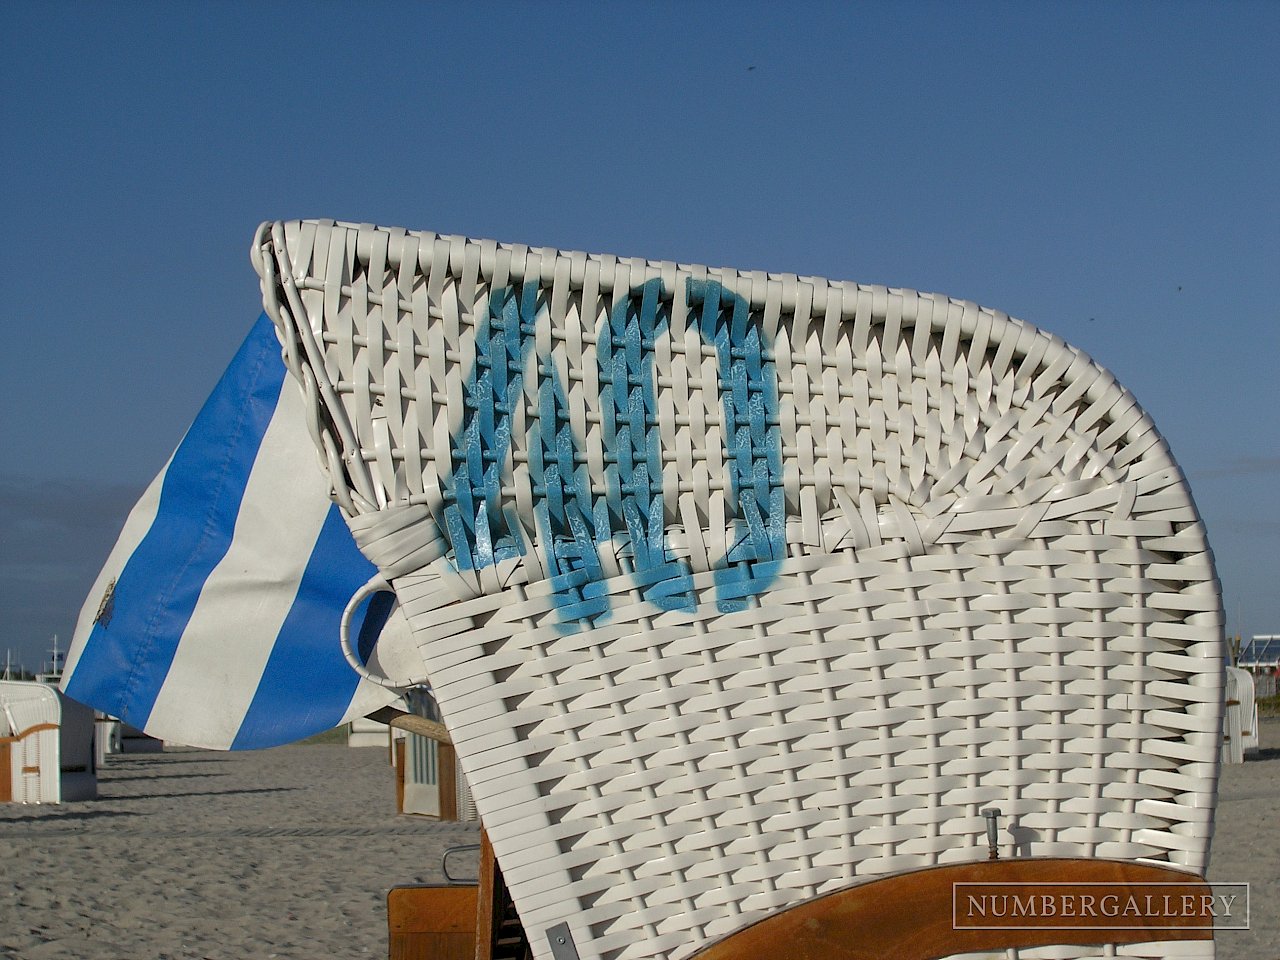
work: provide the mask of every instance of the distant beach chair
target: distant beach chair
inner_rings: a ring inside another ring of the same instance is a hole
[[[65,802],[97,799],[98,793],[98,758],[95,713],[93,708],[55,691],[60,701],[59,758],[60,799]]]
[[[347,746],[352,748],[369,747],[378,747],[385,750],[391,750],[392,731],[385,723],[366,717],[352,719],[348,726]]]
[[[60,694],[56,688],[45,683],[21,681],[0,681],[0,802],[37,803],[56,803],[97,798],[96,753],[94,739],[94,715],[91,709]]]
[[[1247,751],[1259,749],[1258,714],[1253,676],[1249,671],[1236,667],[1226,667],[1225,707],[1222,749],[1222,763],[1243,763]]]
[[[394,707],[388,707],[374,715],[379,720],[385,719],[396,738],[393,744],[393,762],[396,768],[398,813],[436,817],[443,821],[473,822],[478,819],[473,797],[457,759],[450,734],[440,720],[439,707],[426,687],[415,687],[405,691],[404,699],[412,712],[406,713]]]
[[[120,752],[124,754],[143,754],[162,753],[164,749],[164,740],[153,736],[127,723],[122,723],[120,730]]]
[[[369,226],[310,221],[264,224],[252,247],[268,313],[279,329],[288,366],[304,390],[317,449],[359,547],[380,572],[352,601],[391,588],[405,610],[513,904],[539,960],[844,955],[926,928],[946,933],[920,956],[1046,944],[1124,943],[1125,956],[1212,956],[1211,931],[1188,929],[1022,932],[957,930],[948,891],[969,880],[1202,883],[1212,829],[1223,713],[1223,614],[1211,554],[1183,476],[1144,410],[1107,372],[1051,334],[968,302],[884,287],[549,250]]]
[[[122,725],[119,720],[102,711],[94,710],[94,740],[95,754],[97,766],[101,768],[107,761],[108,757],[122,753],[123,747]]]

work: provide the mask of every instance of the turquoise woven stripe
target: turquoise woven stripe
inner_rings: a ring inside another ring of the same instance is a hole
[[[451,439],[452,475],[444,496],[444,519],[447,536],[454,548],[454,561],[459,569],[480,569],[525,553],[518,522],[505,514],[501,501],[501,476],[510,452],[512,411],[521,400],[525,355],[533,339],[538,287],[526,284],[519,299],[511,288],[496,289],[490,296],[488,315],[477,336],[477,356],[464,388],[465,410],[460,431]]]
[[[758,318],[753,316],[746,301],[717,282],[689,280],[686,290],[692,320],[706,340],[716,346],[736,520],[733,542],[717,577],[717,603],[726,612],[744,607],[746,598],[763,593],[775,578],[785,554],[785,501],[781,437],[778,416],[777,374],[773,356],[765,348]]]
[[[539,414],[530,445],[530,467],[536,515],[544,543],[550,544],[547,559],[562,629],[574,631],[608,615],[610,607],[596,545],[612,537],[609,528],[597,528],[588,467],[572,430],[565,393],[550,361],[540,361]]]
[[[664,302],[661,280],[653,279],[614,306],[609,321],[608,336],[597,337],[597,351],[601,382],[601,406],[611,527],[619,523],[626,532],[633,551],[634,579],[645,599],[664,609],[692,609],[696,604],[688,565],[671,558],[666,545],[660,438],[653,351],[656,338],[669,332],[669,302]]]

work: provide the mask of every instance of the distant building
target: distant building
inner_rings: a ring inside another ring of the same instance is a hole
[[[1254,635],[1242,648],[1238,657],[1237,666],[1255,671],[1266,670],[1273,671],[1280,667],[1280,633],[1271,635]]]

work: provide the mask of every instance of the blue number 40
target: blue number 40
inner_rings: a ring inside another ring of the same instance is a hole
[[[596,337],[601,428],[605,457],[604,496],[597,495],[570,421],[566,392],[549,357],[535,358],[537,413],[528,430],[529,463],[537,522],[562,627],[573,630],[609,615],[609,602],[597,545],[623,535],[631,545],[633,583],[644,598],[664,610],[690,609],[697,603],[690,569],[667,548],[654,344],[670,331],[671,298],[654,279],[617,302]],[[716,350],[735,529],[730,548],[716,574],[716,601],[722,611],[739,609],[769,586],[784,556],[785,503],[775,364],[763,341],[760,321],[743,299],[716,282],[688,280],[686,288],[687,320]],[[510,505],[501,501],[501,478],[511,448],[513,414],[523,399],[528,354],[532,349],[539,310],[538,286],[495,289],[477,336],[476,359],[464,386],[465,409],[460,427],[451,439],[451,471],[444,500],[443,523],[458,569],[477,569],[523,555],[527,550]]]

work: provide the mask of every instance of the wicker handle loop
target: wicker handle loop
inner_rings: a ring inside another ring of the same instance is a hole
[[[355,611],[364,600],[376,593],[391,590],[390,586],[380,573],[375,575],[354,594],[344,609],[340,624],[340,642],[343,654],[352,669],[363,678],[381,686],[400,690],[410,682],[398,682],[388,677],[373,673],[360,659],[352,643],[350,635],[350,624]]]

